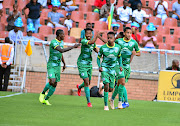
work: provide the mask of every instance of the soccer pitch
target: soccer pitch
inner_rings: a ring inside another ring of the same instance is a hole
[[[91,98],[91,103],[92,101],[93,108],[87,108],[86,101],[85,97],[74,96],[54,95],[49,100],[52,106],[47,106],[40,103],[38,99],[39,94],[27,93],[28,94],[23,94],[5,98],[0,98],[0,126],[180,126],[180,104],[176,103],[165,103],[146,101],[133,100],[129,100],[130,107],[122,110],[117,109],[108,111],[103,111],[103,98]],[[8,95],[13,93],[10,92],[0,92],[0,96]],[[117,107],[117,98],[115,104]]]

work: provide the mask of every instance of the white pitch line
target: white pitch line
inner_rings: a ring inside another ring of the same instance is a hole
[[[13,97],[11,96],[20,95],[24,93],[17,93],[13,94],[4,96],[0,96],[0,98]]]

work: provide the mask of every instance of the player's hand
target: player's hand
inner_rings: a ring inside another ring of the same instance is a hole
[[[62,71],[63,73],[66,68],[66,65],[64,64]]]
[[[101,66],[99,69],[99,72],[102,72],[103,70]]]
[[[124,68],[120,67],[120,71],[123,71],[123,69]]]
[[[72,47],[76,48],[80,46],[82,44],[78,43],[76,44]]]
[[[132,51],[132,54],[133,56],[137,54],[136,53],[135,51]]]

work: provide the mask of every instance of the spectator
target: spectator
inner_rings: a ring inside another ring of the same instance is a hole
[[[115,33],[115,37],[117,37],[118,33],[118,30],[120,26],[119,24],[113,24],[111,25],[114,33]]]
[[[0,0],[0,20],[3,15],[3,9],[2,11],[3,7],[3,0]]]
[[[173,3],[173,5],[172,9],[173,13],[172,18],[174,18],[178,20],[180,20],[180,0],[176,1],[178,2]]]
[[[38,29],[40,24],[40,15],[42,8],[41,4],[36,1],[38,0],[31,0],[30,3],[29,3],[24,7],[22,11],[23,11],[27,20],[27,24],[32,23],[33,23],[33,24],[35,27],[35,33],[38,33]],[[28,7],[29,11],[29,13],[30,14],[26,15],[25,11]]]
[[[100,19],[101,17],[100,21],[105,21],[106,22],[110,12],[111,6],[110,0],[106,0],[106,4],[103,5],[100,11]],[[112,22],[116,22],[116,20],[114,19],[112,19]],[[116,9],[114,13],[116,14]]]
[[[39,1],[37,2],[41,4],[43,8],[47,8],[47,0],[37,0]]]
[[[138,30],[140,26],[139,25],[137,22],[133,22],[132,24],[131,22],[132,35],[132,39],[136,40],[138,44],[139,44],[141,37],[139,33],[138,35]]]
[[[67,1],[62,3],[62,8],[69,12],[78,10],[78,7],[77,6],[73,6],[73,1],[71,0],[65,0]]]
[[[47,0],[47,5],[48,9],[51,9],[52,7],[51,0]]]
[[[65,19],[64,24],[68,29],[69,32],[72,27],[74,21],[71,19],[71,13],[67,13],[66,16],[66,21]]]
[[[132,14],[132,10],[129,6],[128,8],[128,1],[126,0],[123,1],[123,6],[118,8],[117,11],[117,15],[119,15],[119,19],[122,24],[126,25],[127,23],[131,23]]]
[[[156,28],[153,23],[148,23],[150,24],[146,27],[147,31],[145,31],[145,34],[147,34],[144,38],[143,36],[142,43],[142,44],[144,48],[155,49],[155,48],[157,44],[157,40],[155,36],[155,34]]]
[[[48,13],[48,22],[47,26],[49,26],[53,28],[58,27],[66,27],[60,24],[60,20],[58,19],[63,18],[64,18],[64,15],[60,13],[57,12],[57,10],[60,5],[60,3],[53,2],[52,5],[53,5],[52,10],[52,11]]]
[[[125,37],[124,36],[124,33],[123,32],[119,32],[119,33],[116,37],[116,39],[121,38]]]
[[[172,62],[172,66],[165,69],[167,70],[180,71],[179,65],[179,61],[177,60],[173,60]]]
[[[95,0],[94,5],[97,9],[101,9],[102,6],[106,4],[106,0]]]
[[[137,6],[138,9],[134,10],[132,14],[133,19],[132,20],[136,22],[140,25],[140,28],[142,25],[146,25],[145,20],[146,16],[146,12],[145,11],[140,8],[142,8],[142,4],[140,3],[138,3]]]
[[[132,8],[132,12],[133,11],[139,8],[137,8],[138,3],[140,3],[142,6],[142,8],[144,8],[152,10],[154,10],[150,7],[144,6],[143,7],[141,0],[129,0],[129,2],[128,2],[130,7]]]
[[[167,18],[167,14],[168,4],[166,1],[160,0],[159,1],[155,1],[155,9],[156,17],[163,19],[162,20],[162,24],[163,26],[166,18]]]
[[[84,39],[85,37],[85,30],[82,30],[81,33],[81,37],[79,38]],[[92,24],[91,23],[87,23],[86,26],[86,28],[91,28],[92,30]],[[92,31],[93,36],[92,39],[94,36],[94,31]]]
[[[19,41],[16,40],[18,39],[22,39],[23,38],[23,34],[21,30],[21,28],[23,25],[23,23],[21,17],[19,17],[15,20],[14,24],[15,28],[9,32],[9,37],[12,41],[13,39],[14,44],[17,42],[19,45]]]
[[[31,46],[34,46],[35,45],[34,42],[39,41],[44,41],[42,40],[41,40],[33,36],[32,37],[32,33],[36,30],[35,29],[32,23],[29,23],[27,26],[27,36],[25,36],[24,35],[23,40],[27,40],[28,41],[23,41],[23,44],[26,45],[27,45],[29,39],[30,41]]]
[[[13,11],[9,13],[9,15],[7,19],[8,24],[7,29],[9,31],[13,29],[14,29],[15,26],[14,25],[15,20],[19,17],[21,17],[21,14],[18,10],[18,6],[19,5],[15,4],[13,6]]]
[[[7,90],[9,79],[11,67],[11,65],[13,62],[14,51],[13,47],[10,43],[10,41],[9,37],[6,37],[5,40],[5,44],[0,45],[0,91],[7,91]],[[4,85],[2,85],[2,81],[4,75]]]

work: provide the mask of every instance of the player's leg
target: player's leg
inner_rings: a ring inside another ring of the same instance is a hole
[[[103,80],[104,88],[104,110],[109,110],[108,105],[108,98],[109,86],[110,80],[109,79],[110,77],[108,73],[103,71],[101,74],[102,80]]]
[[[119,97],[118,108],[121,109],[123,109],[124,108],[122,99],[124,90],[125,82],[125,78],[122,78],[118,80],[119,88],[118,87]]]
[[[85,78],[81,75],[83,75],[85,71],[83,70],[86,69],[81,66],[83,65],[80,65],[77,63],[79,74],[82,79],[82,77]],[[78,92],[78,96],[81,96],[81,90],[84,86],[85,85],[83,80],[83,83],[80,85],[76,85],[76,86],[78,90],[77,94]]]
[[[110,81],[109,88],[109,92],[112,92],[114,88],[115,82],[115,76],[114,75],[110,75]],[[110,103],[111,109],[114,109],[114,99],[113,101],[110,97]]]
[[[78,90],[78,96],[81,96],[81,90],[84,86],[84,81],[82,84],[78,85],[76,85],[76,86]]]

